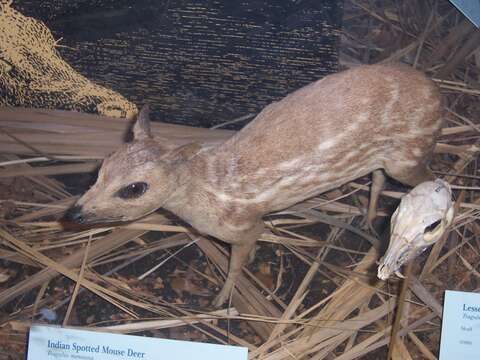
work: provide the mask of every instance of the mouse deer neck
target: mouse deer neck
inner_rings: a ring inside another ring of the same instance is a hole
[[[202,185],[202,180],[205,176],[204,171],[204,158],[200,155],[187,160],[177,162],[172,165],[171,173],[172,183],[172,191],[163,205],[165,209],[179,215],[182,211],[183,208],[188,207],[197,192],[201,191]]]

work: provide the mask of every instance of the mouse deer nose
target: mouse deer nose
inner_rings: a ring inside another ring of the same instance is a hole
[[[65,213],[65,214],[63,219],[68,222],[76,223],[78,224],[82,224],[85,220],[85,219],[82,213],[82,206],[76,205],[72,207]]]

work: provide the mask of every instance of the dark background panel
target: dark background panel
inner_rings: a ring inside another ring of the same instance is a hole
[[[288,93],[337,69],[337,41],[341,18],[341,2],[334,0],[259,0],[237,1],[203,0],[196,1],[112,0],[52,0],[36,1],[15,1],[13,6],[25,14],[43,20],[57,38],[61,38],[59,51],[68,62],[81,73],[98,83],[112,88],[138,105],[150,103],[155,116],[165,121],[204,126],[210,126],[250,113],[255,113],[269,103],[282,97]]]

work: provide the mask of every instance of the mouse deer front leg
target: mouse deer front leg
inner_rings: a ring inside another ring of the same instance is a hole
[[[216,307],[219,307],[227,301],[231,295],[235,285],[235,283],[242,270],[242,268],[248,261],[251,254],[255,249],[255,244],[262,233],[264,227],[262,219],[258,219],[250,229],[246,231],[240,231],[235,234],[234,238],[226,240],[227,242],[231,243],[231,256],[228,273],[223,287],[221,291],[214,300],[212,304]]]

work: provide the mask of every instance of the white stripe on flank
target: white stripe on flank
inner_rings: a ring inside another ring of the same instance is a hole
[[[317,147],[317,152],[322,152],[335,146],[338,142],[338,137],[334,137],[326,140],[323,140]]]
[[[382,119],[382,123],[385,127],[386,126],[390,123],[390,125],[394,125],[394,121],[393,123],[390,118],[391,118],[393,107],[398,100],[400,91],[399,92],[399,87],[398,83],[393,82],[393,88],[391,92],[390,93],[390,98],[386,104],[381,118]]]

